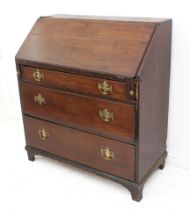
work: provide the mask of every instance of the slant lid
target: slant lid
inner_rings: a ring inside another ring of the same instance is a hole
[[[134,77],[136,74],[146,49],[153,33],[156,25],[161,20],[155,21],[147,21],[147,19],[120,19],[122,20],[111,18],[106,19],[96,18],[98,19],[87,17],[87,18],[76,16],[67,16],[54,16],[39,18],[21,47],[16,56],[16,61],[21,63],[24,61],[34,62],[42,64],[49,64],[66,68],[72,68],[80,71],[81,70],[100,74],[103,73],[113,75],[119,75],[125,77]]]

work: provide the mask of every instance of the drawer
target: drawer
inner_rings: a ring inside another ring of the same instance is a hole
[[[51,87],[58,88],[75,92],[80,92],[85,94],[89,94],[93,95],[111,97],[109,98],[114,98],[122,100],[133,100],[134,98],[133,92],[130,92],[132,89],[131,81],[129,80],[125,82],[119,82],[110,80],[106,80],[99,78],[91,77],[87,76],[83,76],[75,74],[67,73],[56,71],[44,69],[34,68],[35,67],[22,66],[21,69],[22,80],[30,82],[34,84]],[[131,93],[132,95],[129,94]]]
[[[94,168],[129,180],[134,180],[135,172],[135,147],[124,143],[114,141],[110,139],[98,136],[66,127],[52,123],[36,119],[26,116],[24,116],[26,138],[27,142],[27,145],[46,151],[65,158]]]
[[[21,83],[20,86],[21,99],[23,111],[26,114],[62,124],[81,129],[87,131],[98,133],[106,136],[110,138],[118,138],[122,141],[130,142],[134,142],[135,136],[135,105],[109,101],[98,98],[93,97],[89,97],[68,92],[31,85],[25,83]]]

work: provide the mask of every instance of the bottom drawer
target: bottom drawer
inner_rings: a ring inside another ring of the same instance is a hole
[[[120,177],[131,180],[135,180],[135,147],[131,145],[119,142],[106,138],[98,136],[84,132],[59,125],[45,121],[26,116],[24,116],[25,129],[27,145],[46,151],[65,158],[94,168],[111,174]]]

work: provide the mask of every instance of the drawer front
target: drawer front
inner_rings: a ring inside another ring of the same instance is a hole
[[[65,90],[69,90],[75,92],[80,92],[85,94],[89,94],[109,97],[124,100],[133,100],[133,95],[134,94],[130,95],[131,88],[130,81],[126,82],[127,83],[109,80],[105,80],[103,79],[86,76],[84,76],[73,74],[56,71],[44,69],[34,68],[32,67],[22,66],[21,71],[23,72],[21,73],[23,81],[28,81],[34,84],[46,86],[51,87],[60,88]]]
[[[31,85],[25,83],[21,83],[20,86],[22,107],[24,113],[33,116],[59,123],[60,124],[64,124],[84,130],[90,131],[94,131],[110,137],[120,138],[124,141],[128,141],[133,142],[135,137],[135,106],[130,104],[126,104],[114,102],[109,101],[92,97],[89,97],[62,91]]]
[[[124,143],[114,141],[107,138],[101,137],[91,134],[83,132],[52,123],[40,120],[35,119],[30,117],[24,116],[25,129],[27,145],[58,155],[63,157],[83,164],[114,175],[130,180],[134,180],[135,172],[134,173],[135,163],[135,147]]]

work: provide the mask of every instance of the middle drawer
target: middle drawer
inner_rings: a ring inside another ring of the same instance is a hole
[[[96,133],[122,141],[127,142],[134,142],[135,136],[135,106],[131,104],[122,103],[109,101],[93,97],[85,96],[81,95],[58,90],[41,87],[24,83],[20,83],[20,90],[21,100],[23,111],[26,114],[44,119],[84,130],[88,132]]]

